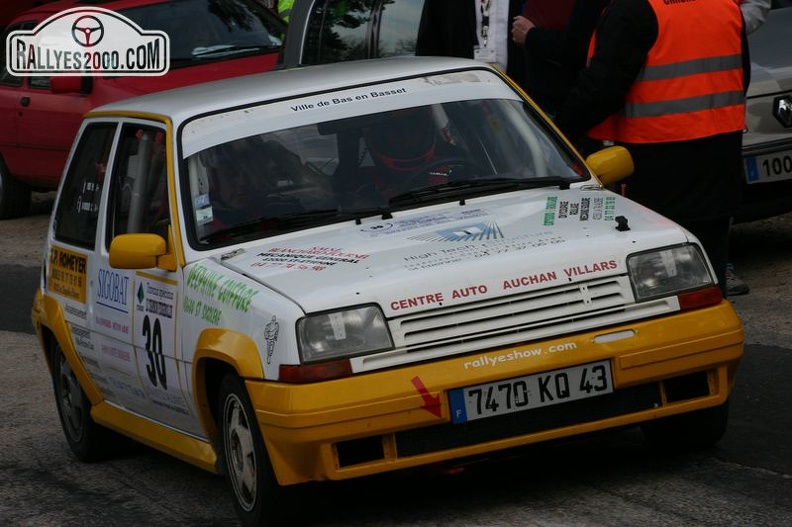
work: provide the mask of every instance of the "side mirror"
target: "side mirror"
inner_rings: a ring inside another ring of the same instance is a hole
[[[83,76],[74,76],[70,75],[68,76],[54,76],[50,78],[50,88],[53,93],[60,94],[80,94],[84,93],[85,83]]]
[[[146,269],[156,267],[158,263],[158,258],[167,255],[167,246],[166,241],[163,237],[156,234],[143,233],[117,235],[111,242],[109,253],[109,263],[113,268],[124,269]]]
[[[617,182],[627,177],[633,173],[634,167],[632,158],[628,150],[621,146],[611,146],[590,155],[586,158],[586,163],[605,187]]]

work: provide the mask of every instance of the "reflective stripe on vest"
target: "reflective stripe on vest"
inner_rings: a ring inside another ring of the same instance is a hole
[[[646,64],[627,93],[624,108],[590,130],[587,134],[596,139],[630,143],[647,143],[689,140],[744,129],[744,101],[741,40],[742,22],[739,7],[733,2],[696,0],[684,2],[669,2],[665,0],[648,0],[656,14],[659,28],[657,40],[649,51]],[[594,40],[590,48],[590,57],[595,47]]]

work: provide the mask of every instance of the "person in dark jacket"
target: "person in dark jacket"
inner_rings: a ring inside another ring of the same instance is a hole
[[[740,8],[733,0],[719,0],[714,2],[651,0],[613,0],[605,10],[596,29],[588,63],[555,118],[557,126],[574,142],[584,136],[624,145],[634,158],[635,170],[623,183],[626,195],[688,228],[702,243],[710,258],[725,297],[727,252],[730,221],[739,199],[742,170],[741,147],[745,105],[744,95],[750,67],[745,51],[747,47]]]
[[[599,18],[609,0],[574,0],[565,24],[559,27],[549,27],[538,25],[539,20],[532,20],[529,14],[517,16],[513,21],[511,33],[513,39],[523,50],[526,63],[525,70],[525,83],[526,91],[545,112],[554,115],[566,98],[575,82],[578,72],[585,67],[589,43]]]
[[[521,85],[525,83],[525,62],[522,48],[512,41],[510,33],[511,21],[521,12],[523,0],[508,0],[508,6],[504,6],[501,0],[425,0],[417,36],[416,55],[450,56],[468,58],[474,58],[499,65],[511,79]]]

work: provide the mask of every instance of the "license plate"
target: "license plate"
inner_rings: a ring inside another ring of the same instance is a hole
[[[453,422],[457,424],[484,418],[502,415],[596,396],[613,392],[613,386],[610,361],[605,360],[546,372],[451,390],[449,394]]]
[[[744,160],[745,165],[746,179],[749,184],[784,180],[792,178],[792,151],[784,151],[770,154],[749,157]]]

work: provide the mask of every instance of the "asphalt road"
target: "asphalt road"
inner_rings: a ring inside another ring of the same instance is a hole
[[[792,215],[768,221],[735,226],[733,259],[740,274],[752,287],[751,294],[732,299],[746,326],[747,345],[732,398],[730,427],[724,439],[713,449],[691,453],[672,453],[649,450],[635,430],[624,430],[579,441],[532,447],[505,457],[471,465],[457,474],[420,470],[346,482],[311,485],[301,490],[305,505],[299,511],[308,524],[317,527],[411,526],[416,527],[511,526],[573,527],[630,526],[717,527],[731,526],[774,527],[792,525],[792,394],[787,378],[792,374],[792,330],[789,319],[792,284]],[[0,526],[237,526],[229,494],[220,478],[141,446],[119,458],[99,464],[86,465],[75,461],[63,440],[48,375],[33,335],[29,315],[30,301],[38,279],[37,255],[27,258],[14,256],[3,228],[18,228],[19,223],[0,222],[3,250],[0,254],[0,424]],[[37,221],[24,221],[26,239],[37,240],[46,224],[44,216]]]

